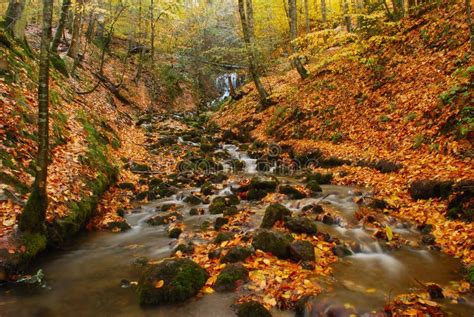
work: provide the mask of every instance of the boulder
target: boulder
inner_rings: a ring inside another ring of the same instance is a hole
[[[225,268],[221,271],[217,278],[213,288],[218,291],[230,291],[235,290],[238,286],[239,282],[244,284],[248,279],[249,271],[240,263],[230,263],[232,264],[227,264]]]
[[[233,263],[237,262],[244,261],[253,254],[253,250],[250,248],[238,246],[235,246],[228,250],[228,252],[221,258],[221,262],[224,263]]]
[[[201,188],[200,190],[201,194],[205,195],[206,196],[212,195],[215,189],[214,185],[211,184],[213,183],[206,182]]]
[[[168,232],[168,237],[174,239],[180,238],[179,237],[183,231],[182,229],[178,227],[173,227],[175,228],[171,228]]]
[[[453,186],[453,181],[424,180],[419,180],[414,182],[410,185],[409,192],[412,198],[416,200],[424,199],[437,198],[447,198],[451,194]]]
[[[314,181],[318,183],[319,184],[331,184],[331,182],[333,178],[333,174],[330,173],[326,174],[316,173],[314,174],[308,174],[305,179],[305,182],[308,183],[312,181]]]
[[[193,194],[189,195],[184,199],[184,203],[185,202],[191,205],[198,205],[202,203],[202,202],[201,198]]]
[[[229,196],[222,197],[220,196],[213,199],[212,202],[209,207],[209,212],[212,214],[218,214],[225,213],[229,215],[233,215],[237,213],[238,212],[236,207],[234,207],[240,203],[239,198],[235,195],[227,195]]]
[[[236,305],[237,315],[239,317],[271,317],[272,315],[262,304],[256,301],[249,301],[244,303]]]
[[[229,241],[233,239],[234,238],[234,234],[231,232],[225,231],[223,232],[219,232],[214,240],[214,243],[219,244],[225,241]]]
[[[297,233],[316,234],[317,232],[317,226],[316,222],[306,217],[288,217],[285,221],[285,227],[286,227],[291,231]]]
[[[292,237],[290,236],[284,235],[278,232],[262,229],[258,229],[254,234],[252,244],[254,248],[267,252],[271,253],[275,256],[282,259],[286,259],[290,258],[290,253],[289,248],[292,241]]]
[[[334,254],[335,255],[339,257],[343,257],[352,255],[352,253],[350,249],[343,245],[337,245],[333,247],[332,250]]]
[[[149,224],[153,226],[156,226],[168,224],[174,222],[183,218],[181,214],[181,213],[174,211],[175,212],[170,212],[157,215],[156,215],[145,221]]]
[[[138,291],[139,299],[141,305],[155,305],[182,302],[196,295],[205,284],[208,278],[208,273],[196,263],[191,260],[182,258],[184,259],[167,259],[160,263],[149,267],[144,273],[139,283]]]
[[[291,243],[289,248],[291,256],[291,259],[297,262],[302,261],[315,261],[315,256],[314,247],[309,241],[299,240],[298,240]]]
[[[311,181],[306,184],[306,188],[308,188],[313,193],[317,193],[322,192],[322,189],[318,182],[313,180],[314,181]]]
[[[291,216],[291,211],[287,208],[284,206],[280,204],[272,204],[266,208],[264,216],[260,227],[263,228],[272,228],[274,224],[278,221],[283,221],[286,217]]]
[[[219,231],[222,227],[228,223],[229,223],[229,219],[225,217],[219,217],[215,219],[214,229],[217,231]]]
[[[182,252],[180,253],[185,254],[190,255],[194,253],[194,246],[191,244],[187,244],[181,243],[174,249],[173,249],[172,253],[173,257],[178,252]]]
[[[279,187],[279,193],[285,194],[290,199],[296,200],[306,198],[306,194],[302,192],[301,192],[294,187],[290,185],[284,185]]]

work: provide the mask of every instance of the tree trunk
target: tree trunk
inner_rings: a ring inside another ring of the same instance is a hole
[[[49,145],[49,115],[48,111],[49,101],[49,70],[50,48],[52,32],[51,31],[52,20],[53,0],[43,0],[43,20],[39,66],[39,75],[38,98],[39,102],[38,115],[38,153],[35,179],[32,190],[27,203],[19,220],[19,227],[21,231],[33,233],[43,233],[45,229],[45,217],[48,204],[47,189],[47,177]]]
[[[151,49],[150,53],[151,55],[151,59],[152,63],[154,61],[155,51],[155,28],[154,9],[154,0],[151,0],[150,7],[150,26],[151,32],[150,43]]]
[[[470,35],[470,42],[471,52],[474,53],[474,26],[472,18],[472,11],[471,4],[471,0],[465,0],[466,5],[467,23],[469,27]]]
[[[309,9],[309,5],[308,1],[310,0],[304,0],[304,4],[305,20],[306,33],[309,33],[310,31],[310,20]]]
[[[26,20],[25,23],[21,23],[22,20],[26,2],[26,0],[10,0],[5,14],[4,21],[5,28],[6,32],[18,39],[22,40],[24,37],[24,29],[26,25]]]
[[[83,6],[83,0],[77,0],[76,4],[74,20],[73,25],[73,31],[71,40],[71,44],[68,51],[67,55],[75,60],[77,60],[78,54],[79,54],[80,42],[82,22]]]
[[[321,0],[321,8],[322,18],[322,22],[325,23],[327,22],[327,11],[326,0]]]
[[[343,5],[344,21],[346,26],[347,32],[352,32],[352,23],[351,18],[349,14],[349,7],[348,0],[343,0]]]
[[[289,0],[288,2],[289,6],[290,26],[290,41],[293,43],[290,43],[291,49],[292,47],[292,52],[295,53],[296,51],[295,46],[293,42],[297,37],[297,11],[296,0]],[[298,72],[302,79],[308,78],[308,74],[307,70],[306,70],[298,57],[294,57],[296,58],[293,58],[293,63]]]
[[[260,80],[255,53],[254,46],[253,12],[252,0],[239,0],[239,10],[243,32],[244,40],[246,47],[249,63],[249,71],[260,97],[260,101],[263,109],[270,104],[269,96]]]
[[[233,98],[237,97],[236,96],[235,88],[232,80],[232,75],[231,75],[227,76],[227,77],[229,88],[230,96]]]
[[[51,51],[52,53],[56,53],[62,37],[66,22],[70,6],[71,6],[71,0],[63,0],[60,17],[51,46]]]

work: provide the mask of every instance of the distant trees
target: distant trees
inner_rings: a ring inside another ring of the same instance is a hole
[[[48,206],[47,183],[47,175],[49,155],[49,72],[50,47],[52,34],[51,30],[52,26],[53,0],[43,0],[43,15],[40,56],[39,63],[39,74],[38,97],[39,102],[38,113],[38,149],[35,179],[32,190],[24,210],[19,219],[19,227],[21,231],[33,233],[41,233],[45,230],[44,226],[45,222],[46,212]]]
[[[72,35],[69,49],[67,53],[68,56],[76,60],[78,56],[80,47],[80,41],[82,28],[83,6],[84,0],[77,0],[75,6],[74,18]]]
[[[296,52],[294,43],[293,42],[297,37],[297,11],[296,0],[288,0],[289,19],[290,23],[290,41],[291,41],[290,45],[292,48],[292,52],[294,53]],[[304,79],[308,77],[308,73],[298,57],[293,57],[292,61],[294,65],[302,79]]]
[[[245,45],[249,62],[249,71],[252,78],[255,84],[260,97],[260,102],[263,107],[268,106],[271,102],[268,94],[260,79],[257,62],[254,33],[254,26],[253,7],[252,0],[239,0],[238,2],[240,18],[241,22]]]
[[[60,18],[58,22],[53,40],[51,46],[51,52],[53,53],[57,53],[58,47],[62,38],[67,19],[70,7],[71,7],[71,0],[63,0],[61,10]]]
[[[26,23],[23,13],[25,9],[26,0],[9,0],[7,9],[5,15],[4,22],[4,26],[7,33],[18,39],[23,40],[25,31]]]

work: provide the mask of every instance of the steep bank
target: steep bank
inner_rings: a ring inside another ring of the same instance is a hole
[[[266,81],[272,90],[272,98],[277,104],[258,113],[258,97],[251,84],[244,88],[245,97],[237,102],[225,103],[213,119],[222,127],[266,143],[277,142],[294,157],[312,153],[342,160],[332,160],[336,184],[355,184],[372,188],[378,198],[384,199],[388,204],[385,212],[423,224],[431,224],[436,241],[446,253],[460,257],[467,265],[474,261],[472,249],[474,227],[471,220],[447,219],[448,199],[414,200],[409,193],[410,185],[417,180],[427,179],[450,180],[456,183],[474,178],[474,168],[472,162],[472,92],[473,56],[469,54],[469,35],[462,1],[449,6],[445,3],[385,28],[379,34],[368,39],[354,39],[346,34],[339,37],[341,41],[331,40],[322,54],[317,56],[307,65],[312,75],[302,82],[295,71],[268,77]],[[392,162],[387,169],[375,166],[382,160]],[[472,213],[472,199],[466,213]],[[317,44],[318,33],[313,36]]]

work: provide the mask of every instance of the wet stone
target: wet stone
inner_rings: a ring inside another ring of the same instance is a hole
[[[333,247],[332,250],[334,254],[335,255],[339,257],[343,257],[352,255],[352,253],[350,249],[345,246],[341,245],[337,245]]]
[[[272,315],[262,304],[256,301],[249,301],[244,303],[236,305],[237,316],[240,317],[271,317]]]
[[[289,250],[290,244],[292,240],[291,236],[282,234],[278,232],[262,229],[258,229],[254,234],[252,244],[254,248],[267,252],[271,253],[275,256],[282,259],[288,259],[291,255]]]
[[[220,230],[222,227],[228,223],[229,223],[229,219],[225,217],[217,217],[215,221],[214,228],[216,231]]]
[[[292,242],[289,248],[291,255],[291,259],[297,262],[300,261],[315,261],[315,257],[314,246],[308,241],[298,240],[293,242]]]
[[[284,185],[279,187],[279,193],[285,194],[289,199],[295,200],[302,199],[306,197],[306,194],[298,190],[294,187],[289,185]]]
[[[222,257],[221,262],[224,263],[233,263],[237,262],[244,261],[254,253],[252,249],[246,247],[236,246],[234,247],[233,247]]]
[[[213,288],[218,291],[231,291],[237,288],[239,283],[244,283],[248,281],[248,277],[249,271],[240,263],[230,263],[232,264],[227,264],[225,268],[221,271],[217,278]]]
[[[291,216],[291,211],[287,208],[284,206],[280,204],[273,204],[269,206],[268,206],[266,210],[260,227],[263,228],[272,228],[274,224],[278,221],[283,221],[286,217]]]
[[[287,217],[285,221],[285,227],[289,229],[291,231],[295,233],[317,234],[317,227],[316,222],[311,220],[311,219],[304,217]]]
[[[180,212],[169,212],[168,213],[157,215],[152,217],[146,221],[149,225],[156,226],[168,224],[177,221],[175,220],[180,220],[183,218]]]
[[[190,255],[194,253],[194,249],[195,249],[193,245],[192,244],[188,244],[180,243],[172,252],[173,257],[178,251],[184,254]]]
[[[175,227],[177,228],[172,228],[172,229],[168,231],[168,234],[169,238],[176,239],[180,236],[182,232],[183,232],[181,228]]]
[[[219,244],[225,241],[229,241],[233,239],[234,238],[234,234],[231,232],[226,231],[224,232],[219,232],[215,239],[214,238],[214,243]]]

